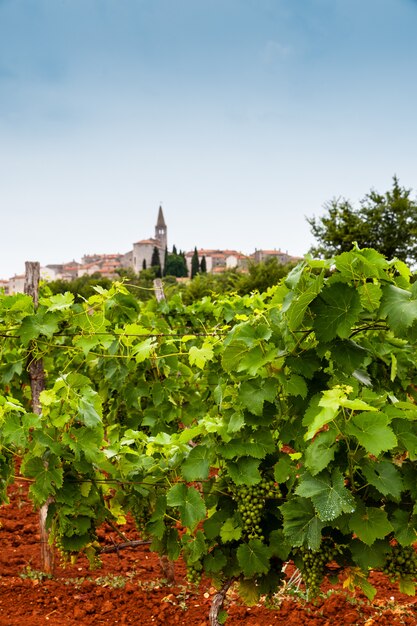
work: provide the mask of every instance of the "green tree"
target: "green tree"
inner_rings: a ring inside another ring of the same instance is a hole
[[[201,260],[200,267],[201,274],[202,273],[207,273],[207,267],[206,258],[204,254]]]
[[[179,255],[182,257],[184,269],[184,273],[183,275],[184,277],[188,277],[188,268],[186,259],[185,252],[180,250]]]
[[[68,292],[72,293],[77,301],[85,300],[96,293],[94,287],[98,286],[104,289],[109,289],[112,283],[111,278],[103,277],[97,272],[91,275],[86,275],[70,280],[57,279],[57,280],[48,282],[45,286],[50,293],[55,295],[56,294]]]
[[[159,251],[157,247],[155,246],[153,250],[151,261],[151,267],[155,269],[156,275],[156,277],[161,277],[161,264]]]
[[[167,255],[166,267],[164,272],[166,276],[170,276],[183,277],[187,276],[187,270],[185,262],[185,258],[181,255],[172,253]]]
[[[247,294],[255,291],[264,292],[269,288],[279,283],[280,280],[287,275],[294,265],[294,263],[284,264],[279,263],[276,257],[272,257],[264,262],[250,264],[248,268],[248,273],[239,275],[241,276],[235,286],[236,291],[240,294]]]
[[[362,199],[358,208],[354,208],[347,199],[333,199],[324,206],[326,212],[324,216],[319,218],[307,218],[311,231],[319,244],[309,251],[314,255],[327,258],[343,252],[351,250],[355,242],[362,248],[373,248],[377,250],[389,259],[397,258],[406,262],[415,262],[417,258],[417,202],[411,198],[411,190],[400,186],[398,178],[394,175],[392,189],[382,194],[372,190]]]
[[[165,247],[164,256],[163,274],[164,276],[166,275],[167,263],[168,259],[168,255],[169,255],[167,247]]]
[[[200,269],[198,252],[196,247],[195,246],[194,250],[191,263],[191,278],[193,278],[198,274]]]

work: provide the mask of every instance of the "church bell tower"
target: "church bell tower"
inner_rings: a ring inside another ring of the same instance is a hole
[[[167,246],[167,227],[164,218],[163,212],[161,206],[159,206],[157,221],[155,228],[155,239],[160,242],[160,247],[163,254]]]

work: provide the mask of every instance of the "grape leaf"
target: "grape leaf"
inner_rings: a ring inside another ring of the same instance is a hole
[[[301,476],[300,481],[295,493],[300,496],[311,499],[319,516],[322,521],[329,521],[334,519],[343,513],[350,513],[354,511],[355,507],[355,501],[352,495],[344,485],[344,477],[338,468],[335,468],[330,476],[326,470],[316,477],[306,473]]]
[[[274,476],[275,480],[279,483],[285,483],[292,474],[294,473],[293,462],[290,456],[286,454],[283,454],[275,465],[274,468]]]
[[[246,356],[247,350],[246,344],[242,341],[234,341],[225,347],[221,359],[223,369],[227,372],[238,371],[239,366],[242,359]]]
[[[266,574],[269,570],[270,549],[258,539],[254,539],[246,543],[242,543],[237,550],[237,556],[238,562],[245,576],[250,577],[254,576],[256,574]]]
[[[334,283],[324,289],[311,307],[315,315],[315,317],[313,325],[318,339],[324,342],[328,342],[337,337],[344,339],[348,338],[351,332],[353,325],[358,322],[360,313],[362,309],[359,295],[356,289],[345,284],[339,283]]]
[[[298,286],[296,291],[290,292],[286,297],[283,304],[282,309],[286,316],[290,330],[294,331],[302,324],[306,311],[311,302],[316,298],[322,288],[324,277],[324,272],[313,278],[307,288],[302,292]]]
[[[190,481],[205,480],[208,476],[211,462],[213,458],[213,450],[203,445],[199,444],[190,450],[187,458],[181,467],[181,471],[182,475],[186,481]]]
[[[403,489],[403,485],[400,473],[392,463],[391,461],[385,460],[379,462],[375,461],[371,461],[366,459],[361,466],[362,471],[369,483],[373,486],[381,493],[386,496],[390,495],[394,499],[398,501],[399,500]]]
[[[207,554],[207,547],[204,534],[201,530],[198,530],[194,537],[185,533],[182,537],[181,541],[185,549],[187,556],[187,562],[194,563],[200,560],[203,555]]]
[[[324,522],[319,519],[311,501],[305,498],[297,497],[288,501],[279,507],[283,517],[283,529],[285,534],[292,546],[301,546],[305,544],[314,551],[319,549],[321,541],[321,531],[324,526]]]
[[[401,576],[399,580],[399,588],[400,592],[410,596],[415,596],[415,584],[412,578],[410,577],[405,576]]]
[[[336,442],[337,432],[335,429],[331,428],[327,431],[319,432],[312,442],[307,448],[305,452],[305,466],[313,476],[319,473],[327,467],[334,458],[338,445]]]
[[[390,549],[389,543],[387,541],[377,540],[370,546],[357,539],[353,539],[350,544],[349,548],[354,562],[364,571],[368,571],[370,569],[382,568],[385,564],[386,556]]]
[[[247,606],[252,606],[256,605],[259,601],[260,595],[260,591],[257,585],[253,579],[244,579],[239,581],[239,595]]]
[[[337,367],[347,374],[350,374],[357,369],[360,369],[366,357],[368,357],[368,352],[363,348],[351,340],[338,340],[331,343],[330,346],[331,356]]]
[[[235,462],[229,461],[227,465],[229,474],[233,481],[237,485],[253,485],[257,484],[261,481],[261,477],[258,467],[259,469],[260,460],[248,457],[241,457]]]
[[[352,531],[356,534],[359,539],[368,545],[372,545],[378,539],[382,539],[394,529],[388,519],[387,514],[384,510],[373,507],[365,507],[361,506],[350,516],[349,525]]]
[[[206,514],[206,508],[203,500],[199,492],[193,487],[189,487],[182,483],[177,483],[171,487],[167,493],[167,504],[172,507],[178,507],[180,512],[181,520],[184,525],[192,530],[196,527],[199,522],[203,520]]]
[[[386,415],[380,412],[369,413],[363,412],[353,416],[351,420],[346,425],[345,430],[346,434],[356,437],[359,442],[365,449],[368,453],[377,456],[383,451],[387,451],[393,448],[397,445],[397,439],[392,429],[388,424],[390,420]]]
[[[411,545],[417,541],[417,516],[413,515],[408,511],[401,509],[394,510],[394,512],[390,520],[394,529],[395,537],[400,544],[404,546]]]
[[[57,457],[50,456],[47,463],[42,459],[38,457],[29,458],[23,463],[22,471],[24,475],[35,479],[35,482],[31,485],[30,490],[34,503],[38,506],[43,505],[49,496],[54,494],[57,488],[61,487],[63,483],[63,469]]]
[[[272,402],[275,398],[277,394],[277,388],[276,383],[272,378],[265,381],[259,380],[250,380],[242,382],[239,391],[239,398],[243,405],[244,406],[255,415],[260,416],[262,415],[264,403],[266,401]]]
[[[191,366],[195,364],[198,368],[203,369],[208,361],[212,360],[214,356],[213,348],[210,344],[204,343],[201,348],[193,346],[189,349],[189,361]]]
[[[97,410],[100,404],[98,394],[89,389],[87,393],[87,390],[84,395],[80,398],[78,408],[78,415],[81,421],[89,428],[93,428],[101,423],[101,416]]]
[[[38,311],[36,314],[25,317],[22,322],[20,327],[17,332],[21,339],[24,345],[26,345],[32,340],[42,335],[44,335],[49,338],[58,331],[60,318],[58,314],[54,312]]]
[[[380,314],[387,319],[388,323],[396,334],[404,333],[407,329],[411,327],[417,318],[417,299],[415,289],[411,292],[394,285],[386,285],[383,289],[383,296],[381,302]]]
[[[215,573],[219,572],[223,569],[227,562],[227,557],[220,548],[216,548],[204,557],[203,563],[205,571],[209,573]]]
[[[147,339],[134,346],[131,353],[135,358],[136,363],[141,363],[148,359],[154,350],[157,341],[153,338],[147,338]]]
[[[342,396],[344,395],[342,389],[331,389],[326,391],[321,395],[317,394],[312,399],[303,419],[303,425],[308,426],[308,430],[304,436],[306,440],[312,439],[317,432],[336,417],[340,409]]]
[[[70,308],[74,301],[74,295],[70,292],[62,293],[50,296],[47,298],[40,298],[39,303],[46,306],[48,311],[63,310]]]
[[[220,532],[220,536],[223,542],[225,543],[236,540],[239,540],[242,535],[242,529],[239,525],[236,519],[232,518],[228,518],[222,526]]]

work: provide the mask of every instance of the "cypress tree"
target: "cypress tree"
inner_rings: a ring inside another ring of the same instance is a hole
[[[180,256],[182,257],[183,263],[183,271],[182,276],[184,277],[188,277],[188,268],[185,255],[185,252],[181,251],[180,252]]]
[[[191,278],[193,278],[198,274],[200,269],[199,260],[197,249],[196,247],[195,247],[191,263]]]
[[[167,247],[165,247],[164,259],[163,274],[165,277],[167,268],[168,260],[168,251]]]
[[[200,267],[201,274],[202,273],[207,273],[207,267],[205,255],[204,254],[201,260]]]
[[[159,251],[157,247],[155,246],[153,250],[151,261],[151,267],[155,268],[156,276],[160,278],[161,276],[161,265]]]

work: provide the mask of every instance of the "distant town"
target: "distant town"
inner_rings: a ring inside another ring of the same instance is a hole
[[[70,281],[76,278],[95,274],[112,279],[119,278],[118,270],[125,269],[130,269],[139,274],[144,268],[151,267],[153,254],[157,249],[163,270],[165,252],[168,248],[168,234],[162,207],[160,206],[158,212],[154,236],[134,243],[132,249],[125,253],[99,254],[89,254],[82,257],[81,262],[74,261],[49,264],[40,268],[41,280],[51,281],[60,279]],[[269,250],[257,249],[249,256],[235,250],[205,249],[197,249],[200,264],[204,258],[206,272],[211,273],[220,273],[228,269],[237,268],[244,272],[250,262],[260,263],[272,258],[276,258],[278,262],[285,264],[299,259],[279,249]],[[0,279],[0,288],[9,295],[24,291],[25,276],[21,274],[5,279]],[[192,259],[195,254],[195,250],[184,253],[189,275],[191,276],[192,264]]]

